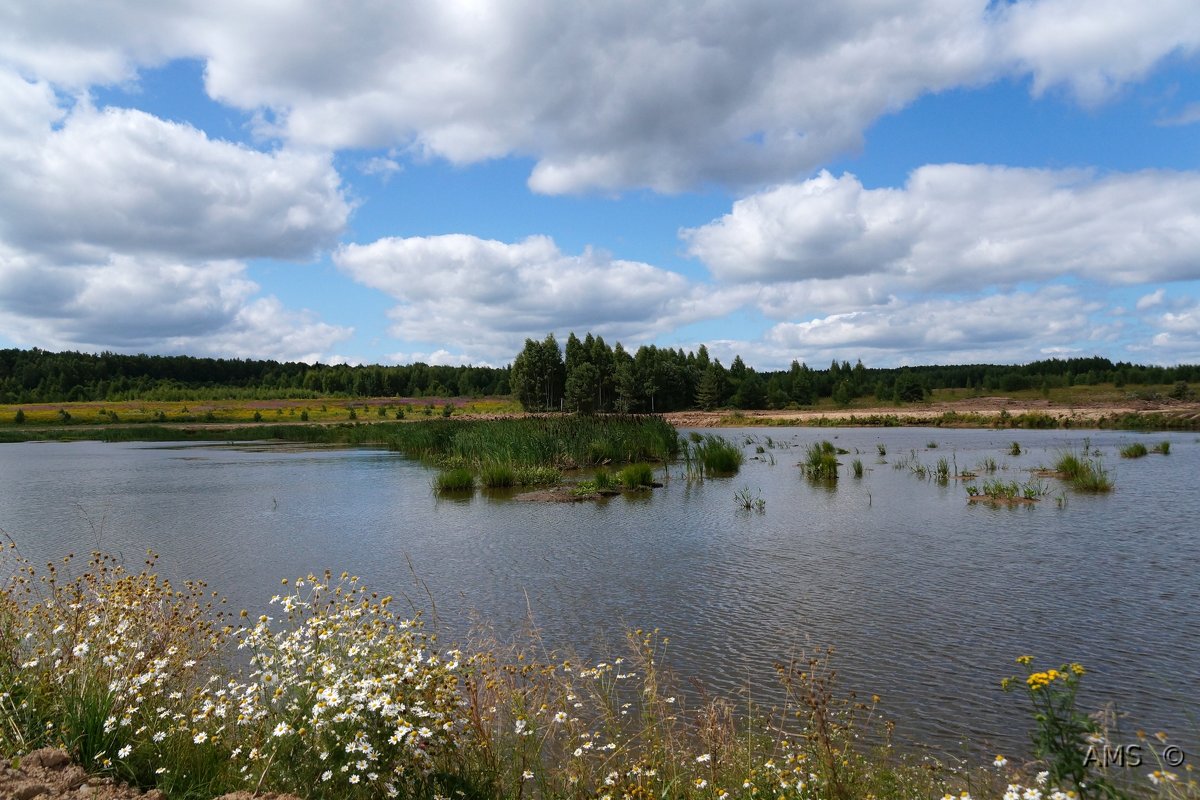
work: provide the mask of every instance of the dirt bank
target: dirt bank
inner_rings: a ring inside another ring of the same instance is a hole
[[[88,775],[62,750],[44,748],[17,759],[5,758],[0,769],[0,798],[7,800],[107,800],[166,800],[159,790],[142,791],[116,782],[109,778]],[[250,800],[253,796],[248,792],[237,792],[221,796],[218,800]],[[291,795],[266,794],[258,796],[258,800],[301,800]]]
[[[873,417],[894,417],[903,424],[946,423],[945,417],[952,414],[960,417],[962,426],[980,426],[997,419],[1004,411],[1013,418],[1025,414],[1040,414],[1052,417],[1073,427],[1097,426],[1102,420],[1132,414],[1160,414],[1200,420],[1200,402],[1160,402],[1132,399],[1119,402],[1092,402],[1069,405],[1057,404],[1047,400],[1018,400],[1002,397],[979,397],[953,401],[904,406],[850,407],[843,409],[746,411],[735,416],[729,411],[692,411],[667,413],[665,418],[676,427],[715,427],[733,425],[819,425],[854,424]]]

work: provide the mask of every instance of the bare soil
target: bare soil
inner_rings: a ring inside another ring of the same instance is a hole
[[[143,792],[137,788],[118,783],[107,777],[90,776],[63,751],[51,748],[44,748],[15,759],[5,759],[0,767],[0,798],[7,800],[143,800],[165,800],[163,793],[156,789]],[[256,796],[248,792],[236,792],[221,796],[218,800],[250,800]],[[258,800],[302,800],[294,796],[269,793],[257,796]]]
[[[1020,400],[1004,397],[980,397],[950,401],[902,406],[852,407],[836,409],[745,411],[736,418],[737,425],[772,425],[853,424],[851,417],[862,418],[889,416],[915,424],[951,413],[966,417],[995,417],[1005,411],[1013,417],[1028,413],[1046,414],[1061,421],[1068,420],[1074,428],[1098,424],[1102,419],[1131,413],[1146,414],[1162,413],[1177,417],[1200,419],[1200,402],[1155,401],[1131,399],[1114,402],[1092,401],[1067,405],[1045,400]],[[666,420],[678,427],[717,427],[731,424],[731,411],[685,411],[665,414]],[[968,419],[963,424],[974,424]]]

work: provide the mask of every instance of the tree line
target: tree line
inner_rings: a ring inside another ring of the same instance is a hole
[[[1102,357],[1041,360],[1023,365],[964,365],[867,368],[862,362],[834,361],[823,370],[793,359],[787,370],[758,372],[736,354],[727,368],[701,344],[695,352],[645,345],[631,355],[619,342],[612,346],[589,333],[581,340],[571,332],[563,349],[552,334],[541,341],[528,339],[512,365],[510,378],[513,394],[527,410],[650,412],[720,408],[757,409],[812,405],[827,397],[842,405],[864,396],[885,402],[915,402],[924,399],[933,389],[950,388],[1007,393],[1031,389],[1049,390],[1066,386],[1102,384],[1129,385],[1172,385],[1172,392],[1189,394],[1186,383],[1200,380],[1200,365],[1165,367],[1115,363]]]
[[[920,402],[934,389],[951,388],[1004,393],[1078,385],[1111,384],[1122,386],[1169,385],[1171,393],[1190,396],[1188,384],[1200,381],[1200,365],[1156,366],[1117,362],[1101,357],[1041,360],[1022,365],[958,365],[879,368],[834,361],[826,368],[815,368],[794,359],[787,370],[757,371],[736,355],[726,367],[702,345],[694,351],[645,344],[632,353],[589,332],[582,340],[572,332],[562,347],[552,334],[541,340],[528,339],[510,367],[427,365],[331,365],[263,360],[68,352],[56,353],[38,349],[0,349],[0,403],[148,400],[236,399],[240,398],[513,396],[528,410],[632,413],[724,408],[755,409],[811,405],[827,398],[843,405],[863,396],[886,402]]]

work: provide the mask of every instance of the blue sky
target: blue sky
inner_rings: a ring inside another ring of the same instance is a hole
[[[67,1],[0,7],[0,346],[359,362],[508,363],[527,337],[590,331],[627,345],[707,346],[727,364],[735,352],[762,369],[860,358],[869,365],[1013,361],[1080,354],[1164,364],[1200,361],[1200,19],[1193,0],[1159,0],[1136,7],[1114,0],[890,0],[618,3],[518,1],[360,4],[233,2],[110,5]]]

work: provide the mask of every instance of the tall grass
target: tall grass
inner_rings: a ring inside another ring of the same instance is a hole
[[[1055,465],[1055,471],[1078,491],[1101,493],[1113,491],[1114,483],[1099,459],[1089,456],[1086,444],[1082,452],[1068,451],[1062,452]]]
[[[1136,459],[1148,455],[1149,451],[1145,444],[1140,442],[1137,442],[1120,448],[1119,453],[1122,458]]]
[[[635,489],[652,486],[654,481],[652,468],[648,464],[642,463],[628,465],[619,471],[617,475],[617,482],[629,489]]]
[[[474,488],[474,476],[471,470],[461,467],[455,467],[442,470],[434,477],[434,489],[439,492],[459,492],[468,491]]]
[[[707,475],[732,475],[738,472],[743,462],[744,457],[741,448],[719,436],[710,434],[705,436],[701,442],[695,444],[694,450]]]
[[[806,448],[806,453],[802,468],[808,477],[815,480],[836,480],[838,476],[837,450],[831,441],[824,440],[818,443],[809,444]]]

